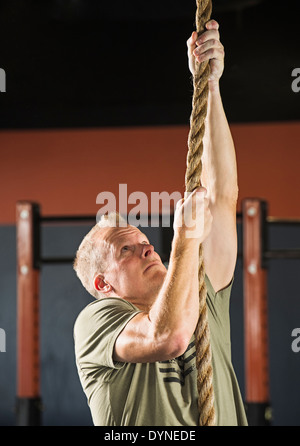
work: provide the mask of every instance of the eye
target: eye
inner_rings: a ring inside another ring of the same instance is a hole
[[[126,245],[121,248],[121,252],[125,252],[129,250],[129,247],[130,246]]]

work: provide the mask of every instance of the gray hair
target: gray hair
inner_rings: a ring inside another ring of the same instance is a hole
[[[93,281],[94,277],[98,274],[103,274],[107,266],[107,253],[103,246],[99,243],[98,236],[101,232],[103,228],[112,227],[127,227],[127,222],[118,212],[112,212],[107,215],[103,215],[99,221],[93,227],[83,239],[77,251],[73,265],[73,267],[78,277],[87,291],[96,298],[99,298],[99,292],[95,289]]]

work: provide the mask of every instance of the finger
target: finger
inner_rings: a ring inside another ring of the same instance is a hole
[[[203,33],[196,41],[196,45],[198,46],[202,44],[211,39],[218,40],[219,42],[220,38],[220,35],[218,30],[213,29]]]
[[[184,193],[184,197],[182,201],[182,202],[187,203],[193,200],[193,198],[197,196],[198,193],[198,197],[205,197],[207,193],[207,189],[201,186],[199,186],[192,191],[190,192],[185,191]]]
[[[201,186],[196,188],[191,192],[185,192],[184,197],[184,202],[187,203],[190,201],[192,201],[195,199],[205,200],[205,198],[207,193],[207,189]]]
[[[212,19],[211,20],[207,22],[205,26],[206,26],[206,29],[217,29],[218,31],[219,27],[219,23],[216,20]]]
[[[196,187],[193,191],[189,192],[185,191],[184,194],[184,200],[187,200],[188,198],[193,196],[199,192],[200,193],[205,193],[206,195],[207,189],[201,186],[198,187]]]
[[[206,42],[195,48],[193,52],[194,56],[199,56],[207,51],[207,50],[215,48],[216,49],[223,50],[224,48],[220,41],[213,39],[211,39]]]
[[[196,59],[199,63],[201,63],[208,60],[214,59],[222,61],[224,57],[224,50],[221,48],[211,48],[206,51],[202,53],[199,55],[195,55]]]
[[[177,201],[175,209],[179,209],[179,208],[183,203],[184,199],[182,199],[184,198],[180,199]]]

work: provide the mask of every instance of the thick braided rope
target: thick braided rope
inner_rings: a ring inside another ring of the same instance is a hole
[[[207,292],[204,280],[205,275],[202,244],[200,245],[199,256],[199,318],[195,333],[196,356],[198,399],[199,421],[199,426],[212,426],[215,424],[212,359],[210,343],[210,339],[206,301],[206,296]],[[201,185],[202,162],[201,159],[203,151],[203,139],[205,127],[204,123],[207,112],[208,82],[209,72],[209,62],[204,62],[200,64],[196,62],[196,68],[194,76],[194,90],[188,142],[187,167],[185,180],[186,188],[186,192],[191,192]],[[211,16],[212,8],[212,0],[196,0],[197,5],[196,18],[196,29],[199,36],[205,29],[205,25]]]

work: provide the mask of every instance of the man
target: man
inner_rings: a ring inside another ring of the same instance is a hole
[[[195,63],[210,59],[211,71],[209,85],[208,111],[204,144],[202,187],[193,192],[186,200],[180,200],[176,208],[174,219],[174,233],[168,271],[145,235],[134,226],[112,225],[109,219],[117,217],[112,214],[93,228],[80,245],[73,265],[84,286],[96,299],[83,310],[77,319],[74,329],[76,361],[81,382],[88,399],[95,425],[123,426],[198,426],[198,420],[194,332],[199,312],[198,267],[199,243],[203,244],[206,275],[208,313],[213,361],[213,379],[217,425],[247,425],[246,418],[238,385],[231,362],[229,320],[229,300],[237,253],[236,218],[236,205],[238,192],[235,150],[221,100],[219,82],[224,66],[224,51],[219,39],[218,23],[213,20],[207,23],[205,32],[197,40],[197,32],[187,41],[190,71],[194,72]]]

